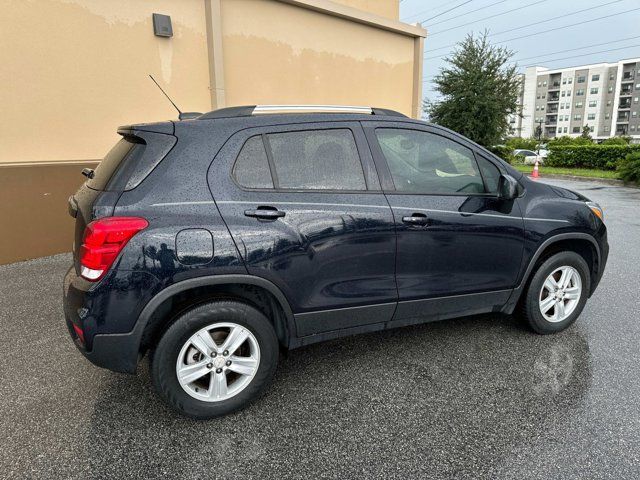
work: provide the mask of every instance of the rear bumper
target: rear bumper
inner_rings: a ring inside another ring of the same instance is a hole
[[[152,275],[136,272],[137,280],[126,285],[122,282],[123,275],[131,277],[131,273],[114,274],[110,280],[107,278],[96,284],[87,281],[76,275],[75,269],[71,267],[64,279],[63,298],[65,320],[71,337],[78,350],[91,362],[97,366],[114,371],[126,373],[135,373],[139,358],[140,334],[134,330],[139,313],[148,301],[148,293],[155,291],[157,280]],[[147,294],[142,294],[139,289],[146,290]]]

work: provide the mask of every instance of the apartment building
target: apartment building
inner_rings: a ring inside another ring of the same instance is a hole
[[[523,75],[519,102],[521,106],[521,115],[510,115],[509,119],[512,135],[527,138],[535,135],[537,127],[541,126],[545,135],[551,138],[564,135],[578,136],[582,133],[584,126],[588,126],[594,139],[601,140],[615,136],[631,136],[634,142],[640,142],[640,58],[619,61],[615,63],[604,63],[557,69],[550,69],[538,66],[528,67]]]

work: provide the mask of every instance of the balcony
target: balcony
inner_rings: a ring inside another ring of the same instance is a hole
[[[559,81],[555,81],[555,82],[549,84],[548,91],[551,91],[560,90],[561,84]]]
[[[552,115],[554,116],[548,116],[545,123],[547,127],[554,126],[558,125],[557,124],[557,115]]]
[[[553,104],[555,105],[552,105],[547,108],[547,113],[545,114],[549,115],[558,113],[559,109],[557,104]]]
[[[624,72],[622,78],[622,82],[626,82],[633,81],[633,80],[635,76],[635,72],[633,71],[626,71],[628,72]]]
[[[633,92],[633,90],[632,85],[629,87],[623,87],[621,90],[620,96],[622,97],[625,96],[631,96]]]
[[[559,102],[560,97],[559,93],[555,93],[557,94],[549,94],[547,99],[547,103],[550,103]]]
[[[623,99],[621,98],[618,108],[621,109],[630,109],[631,107],[632,101],[631,103],[631,98],[627,98]]]
[[[628,133],[628,125],[618,125],[616,129],[616,135],[622,136],[626,136]]]
[[[628,123],[629,121],[630,115],[629,117],[629,112],[623,112],[625,113],[620,113],[617,118],[617,122],[620,123]]]

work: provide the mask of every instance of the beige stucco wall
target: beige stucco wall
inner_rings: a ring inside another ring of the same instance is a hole
[[[262,103],[326,103],[371,105],[397,109],[412,116],[416,103],[416,37],[390,30],[397,27],[398,0],[148,0],[0,0],[0,106],[0,164],[57,161],[88,161],[102,158],[117,139],[116,129],[118,125],[176,118],[176,113],[147,76],[151,72],[184,111],[208,111],[214,106]],[[171,15],[174,33],[170,39],[153,36],[152,17],[153,12]],[[367,20],[359,21],[349,16],[360,11]],[[325,11],[343,8],[337,17]],[[213,65],[222,73],[216,80]],[[211,44],[213,30],[219,43]],[[211,11],[222,14],[212,21]],[[216,92],[222,93],[220,103],[215,100]]]
[[[116,127],[121,124],[176,118],[176,113],[147,76],[150,72],[169,92],[183,110],[207,111],[210,107],[208,59],[204,0],[0,0],[0,103],[2,110],[0,117],[0,163],[51,160],[82,160],[102,158],[117,138]],[[174,38],[168,39],[153,36],[152,16],[154,12],[172,15]]]
[[[334,2],[355,8],[377,15],[394,20],[398,20],[399,16],[399,0],[333,0]]]
[[[222,34],[225,94],[227,106],[249,104],[302,104],[306,103],[364,105],[395,109],[412,116],[414,75],[414,38],[286,3],[255,0],[222,0]]]

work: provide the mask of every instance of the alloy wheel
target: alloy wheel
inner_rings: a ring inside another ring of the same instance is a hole
[[[260,349],[255,336],[250,330],[243,326],[234,323],[222,322],[210,325],[197,331],[186,341],[181,349],[176,362],[176,375],[181,386],[187,394],[196,399],[208,402],[218,402],[226,400],[236,395],[249,385],[256,373],[260,363]]]
[[[561,322],[570,316],[579,304],[582,292],[582,281],[579,272],[574,268],[570,266],[563,266],[554,270],[546,279],[541,289],[539,296],[539,308],[545,320],[554,323]]]

